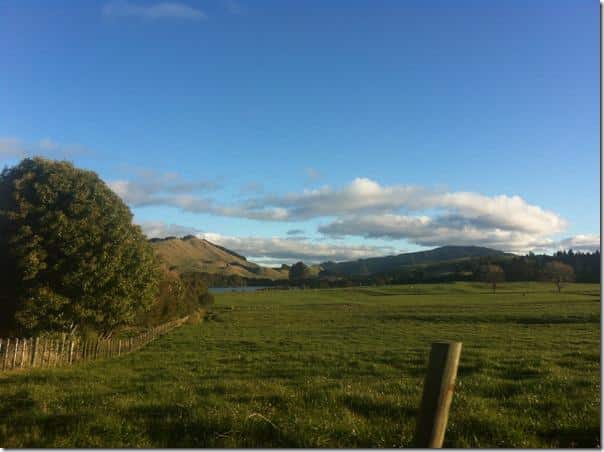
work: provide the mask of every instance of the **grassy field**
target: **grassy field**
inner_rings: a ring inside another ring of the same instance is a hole
[[[460,340],[464,345],[445,447],[594,447],[600,444],[600,285],[571,285],[554,294],[552,284],[504,284],[494,296],[484,284],[455,284],[399,286],[253,294],[225,294],[217,297],[213,318],[197,325],[184,326],[131,355],[65,369],[41,370],[0,375],[0,446],[9,447],[358,447],[405,447],[411,444],[430,345],[435,340]]]

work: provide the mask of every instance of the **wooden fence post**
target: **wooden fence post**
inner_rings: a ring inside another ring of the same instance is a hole
[[[48,363],[47,367],[53,367],[54,363],[54,354],[53,352],[55,344],[55,340],[51,339],[49,343],[48,350]]]
[[[423,393],[417,424],[414,445],[420,448],[441,448],[443,443],[448,419],[448,414],[452,399],[462,345],[462,342],[439,342],[432,344],[430,353],[428,369],[424,384]]]
[[[10,342],[11,342],[10,338],[7,338],[4,356],[2,362],[2,369],[5,370],[7,369],[8,365],[8,359],[10,347]]]
[[[46,337],[43,341],[42,349],[41,354],[41,361],[40,359],[41,366],[39,367],[46,367],[45,356],[47,351],[48,345],[48,340]]]
[[[60,351],[59,365],[64,365],[66,360],[65,359],[65,349],[66,335],[67,334],[63,333],[61,342]]]
[[[23,342],[22,347],[20,360],[19,367],[22,368],[23,368],[24,364],[26,347],[27,343],[27,339],[24,339]]]
[[[19,342],[19,338],[16,338],[15,341],[15,345],[12,362],[11,368],[15,369],[17,362],[17,358]]]
[[[68,364],[70,364],[73,362],[73,358],[74,346],[75,344],[73,339],[70,339],[69,342],[69,349]]]
[[[35,362],[38,351],[39,343],[39,337],[37,337],[34,339],[34,343],[31,358],[31,367],[34,368],[35,366]]]

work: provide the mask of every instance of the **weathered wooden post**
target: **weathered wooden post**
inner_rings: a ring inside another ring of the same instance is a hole
[[[447,424],[449,409],[451,404],[460,356],[462,346],[462,342],[440,342],[432,344],[430,353],[428,369],[424,384],[423,393],[417,424],[414,445],[420,448],[441,448],[443,443]]]
[[[54,364],[54,355],[53,351],[55,346],[55,342],[54,339],[50,339],[49,345],[48,348],[48,363],[47,367],[52,367]]]
[[[48,343],[48,339],[44,338],[43,341],[42,347],[40,355],[40,367],[44,367],[46,366],[45,357],[47,349]]]
[[[10,338],[7,338],[5,347],[4,356],[2,362],[2,370],[6,370],[8,361],[8,359],[10,344],[11,341]]]
[[[61,342],[59,356],[59,365],[64,365],[65,363],[65,350],[66,334],[64,333],[62,333],[62,337]]]
[[[75,343],[73,339],[71,338],[69,341],[69,349],[68,364],[72,364],[73,360],[74,348]]]
[[[20,368],[23,368],[25,359],[25,355],[27,343],[27,339],[24,339],[23,342],[22,347],[20,360],[19,365]]]
[[[34,344],[31,356],[31,367],[33,368],[35,367],[35,363],[36,357],[38,353],[39,341],[39,337],[36,337],[34,341]]]
[[[15,346],[13,355],[12,364],[11,368],[15,368],[17,363],[17,359],[19,342],[19,338],[16,338],[15,341]]]

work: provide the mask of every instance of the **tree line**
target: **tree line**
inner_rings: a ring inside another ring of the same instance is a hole
[[[401,269],[373,274],[337,274],[325,271],[320,272],[318,277],[310,277],[308,267],[301,261],[290,267],[289,280],[290,285],[302,285],[310,287],[342,287],[364,285],[410,284],[451,282],[456,281],[481,281],[489,283],[495,290],[498,283],[505,281],[513,282],[530,281],[552,281],[560,290],[564,282],[600,283],[600,251],[590,252],[576,252],[568,250],[558,252],[553,255],[537,255],[532,253],[522,256],[488,256],[456,261],[449,261],[431,264],[410,266]]]

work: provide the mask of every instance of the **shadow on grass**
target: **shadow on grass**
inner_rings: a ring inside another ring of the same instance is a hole
[[[370,398],[356,395],[346,395],[339,398],[341,403],[356,414],[360,415],[366,418],[383,417],[391,419],[400,419],[401,423],[406,422],[409,418],[416,419],[418,410],[416,408],[402,406],[387,402],[376,401]]]
[[[591,448],[600,447],[600,430],[596,427],[582,427],[569,427],[553,429],[540,433],[542,438],[556,445],[552,447],[571,448]]]
[[[7,418],[15,416],[23,416],[33,412],[36,407],[36,402],[33,400],[28,392],[24,390],[20,390],[9,398],[3,398],[0,402],[0,417]]]
[[[300,447],[298,441],[285,433],[268,419],[260,415],[250,416],[243,421],[237,419],[224,417],[213,419],[205,418],[187,407],[176,405],[148,405],[131,408],[126,415],[135,419],[146,428],[147,434],[156,447],[180,448],[231,447]]]
[[[0,400],[0,443],[4,447],[53,447],[69,436],[82,422],[90,422],[91,415],[85,413],[63,414],[57,414],[47,411],[46,407],[35,401],[27,391],[20,391],[11,396]]]

